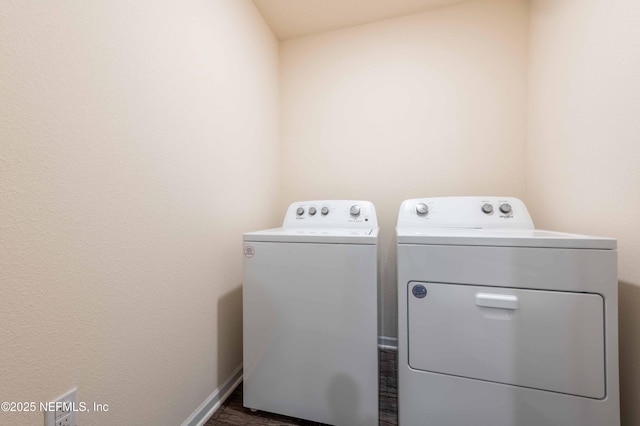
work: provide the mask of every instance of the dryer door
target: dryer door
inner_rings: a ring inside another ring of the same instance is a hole
[[[598,399],[605,397],[604,300],[600,295],[593,294],[420,282],[408,282],[408,332],[409,364],[412,369],[458,376]]]

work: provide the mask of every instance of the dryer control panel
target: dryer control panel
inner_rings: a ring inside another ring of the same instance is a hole
[[[304,201],[292,203],[287,210],[283,225],[283,228],[305,228],[309,227],[316,228],[377,228],[378,226],[375,209],[372,203],[368,201],[356,200],[321,200],[319,201]]]
[[[397,226],[402,227],[462,228],[505,228],[534,229],[534,224],[526,207],[520,199],[512,197],[482,196],[470,196],[468,197],[446,197],[411,199],[404,201],[400,209]]]

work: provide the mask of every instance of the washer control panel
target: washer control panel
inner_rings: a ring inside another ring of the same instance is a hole
[[[412,199],[406,200],[402,203],[398,218],[398,227],[477,228],[510,228],[533,229],[534,225],[527,208],[521,200],[513,197],[471,197],[445,197]]]
[[[333,228],[341,227],[348,228],[377,228],[378,226],[375,208],[371,202],[359,200],[322,200],[318,201],[305,201],[292,203],[288,208],[283,225],[284,228],[292,228],[309,227],[320,228],[324,227]]]

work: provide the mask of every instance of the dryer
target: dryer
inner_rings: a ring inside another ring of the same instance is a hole
[[[617,253],[614,239],[536,230],[525,206],[519,199],[507,197],[445,197],[405,200],[400,209],[397,228],[398,248],[398,369],[399,425],[409,426],[619,426]]]
[[[349,200],[295,202],[288,207],[282,228],[244,234],[243,326],[244,334],[244,406],[250,408],[333,425],[378,425],[377,276],[377,248],[378,226],[375,208],[370,202]]]

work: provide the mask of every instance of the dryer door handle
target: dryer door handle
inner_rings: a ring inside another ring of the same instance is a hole
[[[483,307],[494,308],[507,309],[514,310],[519,308],[519,304],[518,297],[514,295],[499,294],[483,293],[476,293],[475,297],[476,299],[476,305]]]

